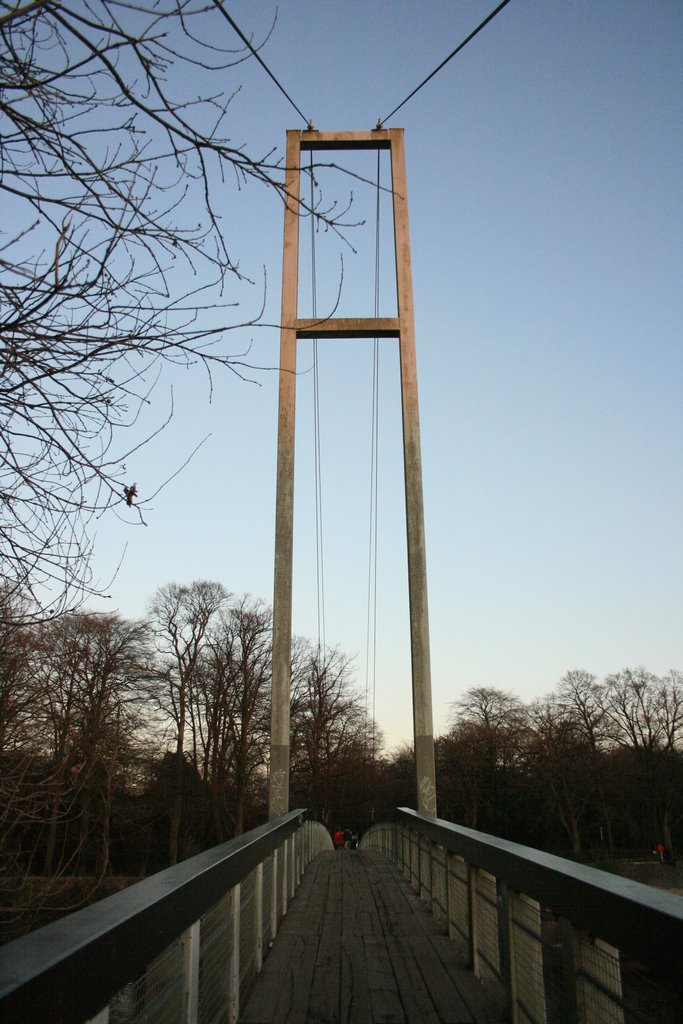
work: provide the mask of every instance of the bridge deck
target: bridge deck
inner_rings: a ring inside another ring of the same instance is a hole
[[[338,851],[321,854],[307,870],[240,1019],[240,1024],[337,1024],[403,1024],[487,1024],[502,1020],[500,1009],[486,999],[484,990],[460,959],[454,947],[401,876],[385,858],[375,851]]]

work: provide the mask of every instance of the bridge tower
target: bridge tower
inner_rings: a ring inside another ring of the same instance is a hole
[[[269,796],[269,818],[275,818],[289,810],[290,711],[295,415],[296,391],[296,354],[298,338],[370,338],[393,337],[399,338],[409,589],[414,740],[416,760],[418,811],[435,817],[436,802],[422,478],[411,265],[403,129],[377,129],[370,132],[347,132],[287,131],[287,138],[281,321],[274,587],[271,747],[271,772]],[[397,299],[397,318],[331,318],[316,320],[298,318],[299,209],[301,155],[304,151],[389,150],[391,162]]]

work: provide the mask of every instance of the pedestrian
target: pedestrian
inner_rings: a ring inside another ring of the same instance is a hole
[[[348,828],[346,828],[343,833],[344,848],[350,849],[352,834],[351,830]]]
[[[344,835],[341,829],[337,829],[334,834],[334,845],[336,849],[342,849],[344,845]]]
[[[664,855],[665,849],[664,845],[660,842],[655,846],[655,851],[658,857],[660,863],[663,863],[664,859]]]

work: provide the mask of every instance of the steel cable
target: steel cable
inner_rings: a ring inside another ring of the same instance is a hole
[[[477,28],[472,31],[417,87],[396,107],[385,117],[378,120],[377,127],[381,128],[384,124],[390,118],[396,113],[454,57],[511,1],[509,0],[503,0],[480,24]]]
[[[213,4],[228,22],[256,59],[280,91],[286,98],[293,108],[306,123],[309,129],[313,129],[312,120],[306,117],[292,99],[278,80],[265,63],[249,40],[244,34],[231,16],[225,9],[221,0],[213,0]]]

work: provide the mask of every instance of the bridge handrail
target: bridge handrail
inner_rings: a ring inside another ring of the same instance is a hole
[[[99,1013],[112,997],[128,983],[141,975],[173,938],[183,933],[297,832],[313,816],[306,809],[297,809],[230,841],[143,880],[126,889],[25,936],[0,949],[0,1016],[4,1024],[49,1018],[52,1024],[83,1021]]]
[[[683,897],[654,888],[512,842],[400,807],[394,819],[376,823],[361,837],[361,849],[376,848],[394,862],[435,918],[443,925],[473,971],[501,1003],[502,1012],[515,1024],[544,1024],[555,1019],[567,1024],[678,1024],[683,1018],[683,991],[679,960],[683,946]]]
[[[680,977],[683,942],[683,897],[629,879],[439,819],[429,818],[409,808],[398,808],[399,819],[445,848],[507,883],[510,887],[531,897],[557,914],[569,918],[574,925],[624,951],[653,967],[658,972]]]

